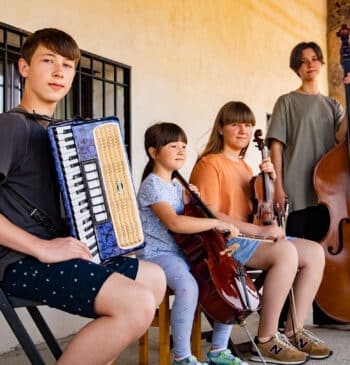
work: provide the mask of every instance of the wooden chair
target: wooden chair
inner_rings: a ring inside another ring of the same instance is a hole
[[[53,355],[57,359],[61,356],[62,351],[50,329],[40,312],[37,306],[41,305],[40,303],[11,296],[7,296],[2,288],[0,286],[0,307],[1,311],[32,365],[46,365],[30,336],[24,326],[20,318],[16,313],[15,308],[26,308],[40,332]]]
[[[169,365],[170,363],[171,338],[170,333],[170,315],[169,300],[170,296],[174,294],[170,288],[167,288],[164,298],[157,311],[154,319],[151,325],[159,328],[159,365]],[[200,359],[201,357],[201,310],[199,305],[197,305],[193,324],[191,341],[192,351],[193,355]],[[139,340],[139,365],[149,365],[149,347],[148,330]]]

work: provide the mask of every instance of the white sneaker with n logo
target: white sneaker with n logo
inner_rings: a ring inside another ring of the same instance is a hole
[[[267,363],[296,365],[305,363],[308,358],[308,354],[304,352],[300,351],[289,342],[286,336],[278,332],[270,338],[270,340],[264,343],[257,343],[257,346],[262,356]],[[257,352],[253,348],[252,353],[250,360],[257,362],[263,362],[261,358]]]

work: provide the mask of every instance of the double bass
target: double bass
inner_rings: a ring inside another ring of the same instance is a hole
[[[237,323],[242,323],[245,318],[251,313],[260,309],[260,295],[253,282],[246,272],[245,268],[234,260],[231,255],[235,248],[234,246],[227,248],[226,243],[227,239],[224,233],[214,229],[189,235],[187,234],[173,234],[178,245],[186,256],[190,264],[190,269],[198,284],[199,288],[199,302],[204,312],[210,317],[219,322],[228,324]],[[191,195],[191,201],[185,207],[185,215],[191,216],[215,218],[215,216],[201,200],[198,195],[190,190],[188,184],[182,176],[176,171],[174,175],[185,187]]]
[[[326,262],[324,274],[320,287],[315,299],[320,309],[330,317],[342,322],[350,322],[350,153],[349,142],[350,134],[349,127],[350,115],[349,111],[350,103],[350,85],[345,85],[347,128],[347,138],[323,156],[316,166],[314,172],[314,185],[318,198],[318,203],[326,207],[329,213],[330,222],[328,231],[319,243],[324,247],[326,258]],[[341,60],[345,75],[350,72],[350,50],[349,41],[350,29],[344,24],[336,35],[341,38]]]

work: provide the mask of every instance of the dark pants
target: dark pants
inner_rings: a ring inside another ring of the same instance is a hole
[[[286,232],[287,235],[316,241],[320,241],[324,237],[328,230],[329,224],[329,211],[323,206],[314,206],[301,210],[295,211],[289,214],[287,221]],[[314,324],[325,324],[342,323],[336,321],[328,316],[323,312],[321,310],[315,302],[313,302],[313,320]],[[279,322],[279,328],[283,328],[288,311],[289,305],[288,301],[286,301],[281,314]]]

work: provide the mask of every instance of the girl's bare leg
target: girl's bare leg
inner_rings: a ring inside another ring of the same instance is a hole
[[[301,239],[295,239],[291,241],[298,251],[299,263],[299,269],[294,284],[294,295],[295,301],[296,317],[294,320],[296,324],[296,329],[303,328],[304,323],[311,308],[312,302],[316,294],[322,279],[325,263],[325,256],[323,247],[317,243],[312,241]],[[290,305],[290,308],[286,324],[286,333],[289,337],[293,330],[291,318],[291,310],[293,310]]]
[[[298,262],[298,254],[294,245],[284,240],[280,240],[275,243],[268,243],[262,242],[259,246],[254,254],[248,262],[246,266],[258,269],[268,270],[264,282],[262,302],[258,332],[258,337],[262,342],[266,341],[278,331],[278,321],[285,300],[289,292],[297,272]]]

